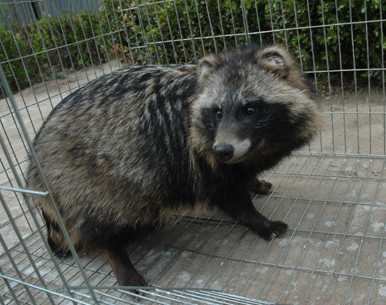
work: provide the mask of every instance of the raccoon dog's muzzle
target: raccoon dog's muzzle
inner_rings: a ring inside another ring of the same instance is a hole
[[[251,140],[247,138],[246,139],[230,138],[228,138],[216,140],[213,146],[213,152],[216,158],[219,162],[230,163],[236,163],[241,161],[246,158],[246,157],[251,150],[253,150],[252,147],[253,146]],[[258,146],[262,145],[263,139],[261,139]]]
[[[228,161],[232,159],[234,154],[234,148],[232,145],[228,144],[218,144],[220,145],[216,145],[213,147],[213,151],[218,161],[223,162],[224,162]]]

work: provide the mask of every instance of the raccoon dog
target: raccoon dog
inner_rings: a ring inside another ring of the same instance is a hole
[[[291,56],[282,48],[275,46],[262,48],[250,46],[238,50],[204,57],[195,65],[151,66],[133,67],[119,70],[93,81],[65,98],[51,113],[34,139],[34,147],[52,194],[56,202],[75,249],[102,249],[112,267],[119,285],[136,286],[146,285],[146,281],[135,269],[126,251],[128,243],[142,231],[163,223],[179,208],[195,208],[198,202],[210,208],[216,207],[267,240],[286,234],[287,224],[280,221],[270,221],[254,208],[248,191],[269,194],[271,183],[256,180],[256,175],[272,167],[294,150],[308,143],[318,131],[318,110],[311,91]],[[49,245],[56,254],[66,254],[68,249],[49,201],[42,197],[34,197],[35,203],[41,209],[47,225]],[[36,168],[31,163],[28,173],[28,188],[43,190]]]

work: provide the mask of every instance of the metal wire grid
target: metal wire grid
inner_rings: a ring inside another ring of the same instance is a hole
[[[342,87],[336,92],[329,80],[326,87],[330,99],[321,105],[327,119],[319,140],[312,144],[307,152],[297,153],[264,177],[276,186],[271,196],[255,198],[256,206],[266,215],[276,219],[284,219],[292,227],[287,237],[266,243],[245,228],[220,215],[201,216],[181,215],[171,226],[154,232],[142,242],[132,246],[132,258],[136,266],[152,284],[153,288],[141,289],[141,296],[117,288],[110,266],[100,254],[81,255],[78,262],[71,258],[64,260],[53,258],[44,241],[44,226],[38,214],[32,213],[26,204],[28,190],[23,190],[24,170],[27,163],[28,142],[26,136],[33,136],[53,106],[74,89],[104,73],[108,73],[120,66],[119,61],[112,60],[101,66],[93,66],[70,74],[62,68],[68,81],[44,80],[40,86],[33,86],[1,102],[1,172],[0,275],[3,281],[0,285],[0,304],[65,304],[72,301],[82,304],[128,304],[143,303],[168,304],[172,303],[201,304],[264,304],[272,302],[292,304],[384,304],[386,299],[386,277],[383,265],[386,259],[386,248],[384,244],[386,180],[384,175],[386,148],[386,105],[385,82],[379,90],[374,90],[370,80],[364,93],[354,79],[353,92]],[[140,50],[145,58],[156,64],[160,53],[150,51],[151,45],[179,44],[201,42],[198,46],[205,53],[204,41],[210,39],[216,40],[216,51],[228,46],[227,38],[234,38],[234,44],[238,45],[238,37],[247,36],[262,42],[268,34],[275,39],[275,32],[299,31],[302,27],[274,29],[268,32],[249,32],[245,17],[245,33],[214,33],[210,36],[190,37],[174,37],[170,40],[147,41],[145,45],[132,44],[130,50]],[[356,72],[381,70],[384,81],[384,60],[381,68],[372,68],[369,61],[366,69],[316,70],[305,73],[341,73],[345,71]],[[339,28],[350,27],[352,36],[355,22],[330,24],[323,20],[323,29],[333,25]],[[126,12],[133,14],[144,3],[137,3]],[[379,20],[366,20],[361,23],[384,22],[381,9]],[[36,53],[18,58],[23,61],[40,54]],[[114,40],[112,30],[103,37]],[[83,39],[79,37],[78,41],[92,41],[96,37]],[[184,61],[189,61],[188,54],[184,52]],[[247,12],[242,1],[243,17]],[[156,1],[164,5],[172,1]],[[142,32],[147,20],[142,20]],[[308,28],[312,39],[312,24]],[[316,86],[321,86],[315,75]],[[384,43],[383,32],[380,38]],[[65,45],[56,48],[69,48]],[[10,64],[8,60],[1,65]]]
[[[245,296],[252,300],[258,299],[289,304],[301,303],[310,304],[312,300],[319,304],[381,304],[385,301],[384,289],[386,285],[383,267],[386,247],[383,242],[386,213],[384,203],[386,179],[383,173],[386,159],[323,157],[299,154],[294,156],[267,177],[277,186],[271,196],[257,199],[258,206],[265,214],[275,218],[284,219],[292,226],[288,236],[268,243],[262,241],[244,227],[218,215],[213,215],[209,218],[184,216],[178,219],[172,226],[155,232],[143,242],[132,246],[132,258],[137,268],[162,289],[149,291],[144,297],[153,298],[162,304],[168,302],[163,295],[168,293],[185,294],[189,288],[217,291]],[[64,275],[74,297],[86,303],[91,301],[85,283],[79,273],[79,267],[71,258],[59,261],[60,273],[42,244],[40,234],[35,230],[24,240],[27,250],[19,243],[8,249],[2,239],[2,247],[8,251],[1,256],[2,277],[15,286],[3,296],[12,297],[11,292],[16,293],[15,298],[23,301],[26,293],[21,284],[30,285],[31,294],[38,304],[50,303],[45,297],[35,271],[31,266],[31,260],[36,264],[45,284],[45,289],[51,293],[62,293],[60,274]],[[81,256],[81,263],[91,284],[96,290],[96,297],[102,303],[136,302],[127,297],[131,294],[114,287],[115,278],[102,255],[97,254]],[[320,186],[328,184],[328,193]],[[60,302],[54,298],[54,305]]]

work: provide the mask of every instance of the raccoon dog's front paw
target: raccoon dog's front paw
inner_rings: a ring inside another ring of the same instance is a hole
[[[264,180],[259,180],[257,179],[253,181],[249,188],[250,191],[256,194],[263,195],[267,195],[271,193],[272,184]]]
[[[270,240],[274,238],[275,237],[281,237],[285,235],[287,231],[288,227],[289,226],[285,223],[281,221],[270,221],[270,223],[269,227],[265,228],[264,232],[261,233],[263,234],[259,234],[260,236],[266,240]]]

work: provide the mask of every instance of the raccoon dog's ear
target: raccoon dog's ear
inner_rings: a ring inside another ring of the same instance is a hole
[[[206,81],[206,80],[209,76],[211,74],[216,70],[219,64],[219,57],[213,54],[212,54],[202,58],[198,63],[197,68],[197,72],[199,80],[201,84]]]
[[[260,50],[255,53],[255,59],[260,66],[269,71],[284,79],[288,78],[294,65],[294,61],[291,55],[284,49],[280,47],[276,46],[270,46],[272,47],[267,47]]]
[[[297,66],[296,62],[286,49],[278,46],[270,46],[259,50],[254,54],[254,58],[259,65],[266,70],[274,74],[294,87],[298,88],[306,92],[309,97],[315,98],[313,86],[305,79],[303,74]]]

